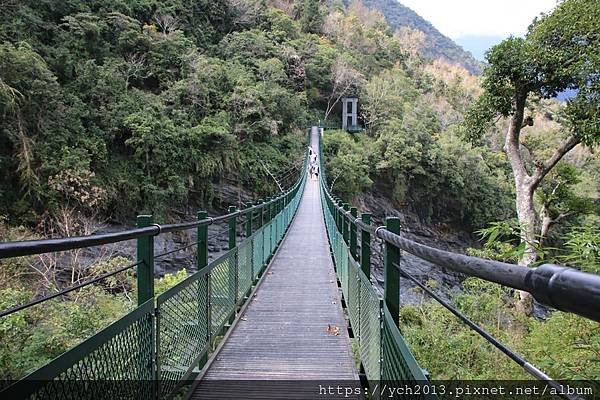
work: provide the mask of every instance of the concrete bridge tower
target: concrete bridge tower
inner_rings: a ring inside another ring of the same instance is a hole
[[[354,97],[346,97],[342,99],[342,129],[346,130],[350,127],[356,127],[358,124],[357,115],[358,117],[358,98]]]

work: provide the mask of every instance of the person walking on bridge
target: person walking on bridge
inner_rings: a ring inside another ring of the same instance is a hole
[[[311,180],[316,180],[318,177],[318,166],[315,164],[311,164],[311,165],[309,168],[309,169]]]
[[[317,166],[317,156],[315,152],[313,151],[311,146],[309,146],[309,171],[311,180],[314,180]]]

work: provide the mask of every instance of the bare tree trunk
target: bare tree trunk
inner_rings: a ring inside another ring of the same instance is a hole
[[[537,260],[538,256],[539,241],[536,237],[536,233],[539,223],[534,204],[534,194],[536,189],[547,174],[563,157],[567,153],[581,142],[577,137],[571,136],[564,141],[544,163],[536,161],[535,169],[531,175],[527,172],[520,151],[520,134],[523,127],[525,103],[527,98],[526,94],[517,94],[513,106],[513,113],[506,136],[504,150],[509,160],[514,177],[516,193],[516,206],[518,219],[520,226],[521,243],[525,246],[524,252],[519,261],[519,265],[529,267]],[[516,307],[527,315],[531,315],[533,311],[533,298],[528,292],[520,291]],[[545,237],[551,224],[557,220],[544,220],[542,226],[542,233]],[[532,125],[528,121],[525,125]]]
[[[526,244],[524,251],[518,262],[520,265],[528,267],[534,263],[538,256],[536,245],[536,234],[537,218],[534,207],[533,192],[529,186],[530,185],[522,184],[516,187],[517,196],[516,197],[517,213],[521,231],[521,242]],[[516,305],[518,310],[527,315],[531,315],[533,311],[533,299],[530,293],[523,291],[519,291],[519,300]]]
[[[525,186],[523,187],[517,188],[517,213],[519,222],[521,226],[521,239],[525,244],[525,250],[519,261],[519,265],[528,266],[535,262],[538,256],[536,246],[538,242],[536,236],[537,216],[534,207],[533,196],[530,192],[530,188]]]
[[[504,149],[511,164],[515,182],[516,196],[516,206],[518,219],[520,226],[521,243],[525,243],[525,250],[522,257],[519,261],[519,265],[528,266],[532,264],[537,258],[537,252],[534,245],[535,241],[536,217],[533,198],[534,186],[532,181],[526,170],[520,151],[520,142],[519,140],[524,118],[524,112],[526,96],[522,96],[517,98],[513,106],[514,112],[507,132]],[[527,315],[531,315],[533,308],[533,301],[531,295],[527,292],[523,291],[519,291],[519,300],[516,307]]]

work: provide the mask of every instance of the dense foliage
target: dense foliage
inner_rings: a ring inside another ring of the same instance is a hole
[[[469,103],[479,95],[479,88],[474,77],[462,68],[439,61],[425,61],[406,39],[391,35],[383,16],[354,2],[345,14],[331,13],[324,28],[351,56],[359,49],[365,53],[360,62],[352,62],[354,85],[346,91],[359,95],[361,116],[366,129],[364,133],[344,139],[341,133],[328,133],[325,138],[325,148],[330,182],[337,179],[334,190],[349,200],[367,189],[373,189],[394,201],[398,208],[412,210],[425,222],[447,223],[469,229],[481,227],[494,220],[512,217],[512,190],[507,182],[509,170],[503,156],[484,146],[473,146],[463,140],[460,123]],[[351,26],[351,40],[346,39],[349,34]],[[367,59],[373,53],[373,60]]]
[[[295,131],[304,125],[305,105],[304,82],[298,56],[291,37],[277,29],[286,25],[283,13],[262,8],[248,30],[234,30],[240,17],[227,1],[142,1],[69,1],[57,6],[52,2],[24,1],[3,3],[0,19],[0,181],[0,212],[19,222],[33,223],[40,215],[68,206],[105,217],[130,217],[137,212],[164,214],[166,205],[186,204],[189,200],[210,205],[214,183],[224,178],[249,188],[257,197],[275,190],[258,159],[275,172],[286,170],[302,154],[299,145],[305,137]]]
[[[497,285],[472,278],[464,282],[464,292],[457,294],[448,294],[460,310],[502,342],[553,378],[560,380],[597,380],[600,375],[600,364],[596,361],[600,350],[600,327],[597,323],[572,314],[555,312],[545,321],[527,317],[515,309],[516,297],[514,293]],[[459,380],[525,380],[531,378],[525,371],[438,304],[427,301],[420,305],[403,307],[400,316],[400,325],[414,355],[421,364],[435,379]]]

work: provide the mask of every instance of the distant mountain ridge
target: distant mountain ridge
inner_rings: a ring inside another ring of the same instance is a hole
[[[431,58],[441,58],[455,64],[461,65],[472,73],[477,74],[481,73],[483,66],[481,62],[474,58],[472,54],[465,50],[460,46],[437,30],[434,26],[411,9],[394,0],[362,0],[363,4],[368,7],[380,11],[385,17],[387,21],[394,30],[403,26],[405,26],[422,31],[426,36],[427,40],[422,51],[424,57]]]

